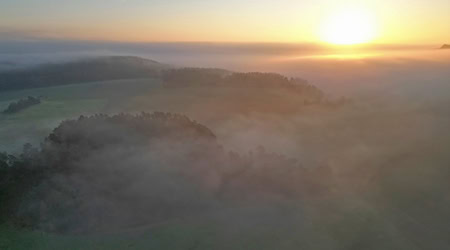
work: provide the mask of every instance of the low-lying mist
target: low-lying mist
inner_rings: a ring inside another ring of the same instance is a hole
[[[448,51],[416,49],[379,49],[379,54],[360,58],[348,56],[324,56],[322,52],[303,56],[257,52],[227,55],[216,48],[194,57],[187,52],[167,55],[153,48],[154,52],[142,53],[150,58],[175,65],[213,67],[242,72],[250,71],[279,72],[290,77],[282,78],[269,74],[236,74],[216,69],[184,69],[195,76],[181,74],[169,85],[166,77],[153,87],[121,97],[120,102],[111,101],[99,111],[110,115],[74,117],[58,126],[39,146],[29,147],[16,159],[3,156],[9,165],[24,164],[26,178],[39,177],[39,181],[28,181],[25,189],[14,187],[25,198],[9,197],[11,206],[6,209],[15,223],[24,227],[56,233],[90,235],[117,233],[141,234],[148,229],[172,224],[197,225],[208,232],[198,237],[192,249],[233,249],[243,239],[264,244],[266,249],[446,249],[450,247],[448,221],[450,217],[449,179],[450,175],[450,136],[447,130],[450,126],[450,63]],[[265,88],[241,84],[253,78],[299,84],[294,88]],[[11,180],[22,173],[11,173]],[[147,49],[142,45],[135,52]],[[159,111],[169,113],[141,113]]]

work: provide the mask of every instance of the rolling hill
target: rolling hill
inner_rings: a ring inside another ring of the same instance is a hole
[[[161,70],[169,68],[170,66],[150,60],[137,57],[125,56],[112,56],[108,57],[103,57],[86,59],[60,64],[47,64],[31,68],[25,69],[6,71],[0,73],[0,91],[18,90],[22,89],[46,87],[71,84],[76,84],[89,82],[100,81],[127,79],[150,78],[159,76]]]

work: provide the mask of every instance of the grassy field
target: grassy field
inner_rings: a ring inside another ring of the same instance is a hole
[[[419,250],[421,245],[433,248],[429,238],[424,242],[419,242],[403,232],[393,223],[389,219],[389,214],[384,214],[370,206],[355,200],[352,202],[348,200],[343,202],[320,201],[316,203],[304,204],[300,207],[292,204],[278,204],[245,206],[238,209],[222,209],[213,213],[187,218],[176,218],[157,224],[131,228],[126,228],[121,232],[81,235],[62,235],[46,233],[38,231],[20,231],[4,226],[0,226],[0,249],[11,250],[19,249],[54,250],[117,250],[122,249],[189,250],[207,250],[211,249],[224,250],[232,249],[241,250],[255,249],[262,250],[278,249],[283,250],[303,249],[326,250],[342,249],[393,250]],[[436,241],[436,246],[442,243]]]
[[[124,80],[71,85],[56,87],[29,89],[25,90],[0,93],[0,110],[4,110],[11,102],[28,96],[43,96],[42,104],[34,106],[15,114],[0,114],[0,151],[16,151],[21,149],[22,145],[28,142],[37,145],[55,127],[64,119],[76,118],[80,115],[85,115],[97,113],[101,113],[120,112],[125,103],[136,96],[150,91],[154,88],[160,85],[158,81],[153,79],[141,79],[137,80]]]
[[[293,216],[294,209],[287,209],[288,213],[280,216],[280,211],[271,207],[263,206],[251,206],[240,209],[223,209],[219,212],[186,218],[174,219],[153,225],[125,229],[121,232],[84,235],[61,235],[51,234],[35,231],[18,231],[5,226],[0,226],[0,249],[32,249],[43,250],[51,249],[58,250],[62,249],[75,250],[103,249],[107,250],[122,249],[157,249],[161,250],[210,249],[294,249],[291,247],[311,244],[312,242],[300,242],[297,236],[304,225],[299,223],[302,218]],[[321,247],[316,249],[331,249],[320,243],[320,239],[311,238]],[[248,222],[243,225],[242,220],[246,220]],[[280,226],[274,228],[274,224]],[[279,221],[275,222],[274,217]]]
[[[42,96],[42,103],[15,114],[0,114],[0,151],[17,152],[26,143],[37,145],[63,120],[96,113],[140,112],[144,111],[149,112],[158,111],[180,113],[200,122],[217,131],[220,135],[223,124],[232,119],[256,112],[263,114],[280,114],[298,112],[303,105],[303,99],[297,95],[275,90],[268,91],[243,88],[223,87],[164,88],[158,79],[138,79],[136,80],[124,80],[70,85],[55,87],[30,89],[0,93],[0,110],[4,110],[11,102],[29,96]]]

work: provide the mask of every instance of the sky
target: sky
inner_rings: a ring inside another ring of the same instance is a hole
[[[141,42],[264,42],[311,43],[322,42],[321,31],[324,22],[343,9],[356,7],[370,14],[374,21],[375,27],[371,41],[375,43],[428,44],[450,43],[450,0],[389,0],[345,1],[321,0],[308,1],[292,0],[226,0],[70,0],[0,0],[0,39],[8,39],[41,38]]]

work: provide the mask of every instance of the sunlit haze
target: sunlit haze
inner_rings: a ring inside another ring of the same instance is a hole
[[[353,7],[348,7],[336,11],[333,15],[325,20],[323,26],[321,27],[322,35],[322,39],[326,42],[337,44],[347,45],[363,43],[369,42],[375,38],[377,30],[373,15],[370,11]]]
[[[63,250],[414,250],[450,250],[450,0],[26,0],[0,0],[0,249]]]
[[[121,41],[197,41],[240,42],[286,42],[293,43],[316,42],[328,42],[340,44],[350,44],[364,42],[414,44],[438,44],[450,39],[450,0],[413,1],[400,0],[394,1],[383,0],[359,1],[336,1],[328,0],[306,1],[274,0],[248,1],[188,0],[184,1],[164,0],[89,0],[69,1],[47,0],[2,0],[0,11],[0,38],[46,38]]]

